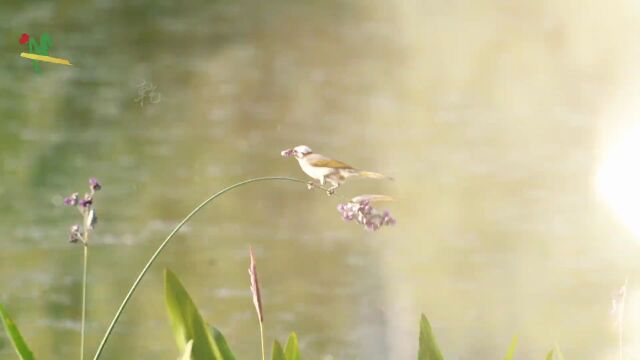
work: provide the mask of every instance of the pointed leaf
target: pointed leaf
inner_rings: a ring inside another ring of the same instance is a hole
[[[210,329],[213,336],[214,342],[221,355],[223,360],[235,360],[235,357],[231,351],[226,340],[221,332],[216,328],[212,326]]]
[[[185,349],[183,353],[178,360],[191,360],[191,356],[193,343],[193,340],[189,340],[185,346]]]
[[[286,344],[285,349],[286,360],[301,360],[301,356],[300,354],[298,340],[297,336],[295,332],[292,332],[289,337]]]
[[[554,350],[552,350],[554,349],[550,350],[546,357],[546,360],[553,360],[554,356]]]
[[[284,352],[280,344],[277,340],[273,342],[272,353],[272,360],[287,360]]]
[[[24,340],[19,331],[17,327],[8,314],[2,304],[0,304],[0,316],[5,329],[8,334],[11,341],[15,349],[21,360],[33,360],[35,359],[33,354]]]
[[[513,360],[513,358],[516,348],[518,341],[518,340],[517,336],[514,336],[508,351],[504,359],[505,360]]]
[[[191,358],[194,360],[224,360],[233,359],[224,356],[222,351],[217,346],[208,328],[188,293],[173,272],[167,269],[165,271],[165,300],[178,350],[182,353],[184,353],[188,340],[193,340],[193,344]]]
[[[546,360],[552,360],[556,359],[557,360],[565,360],[564,356],[563,355],[560,350],[558,345],[556,345],[554,349],[550,350],[546,357]]]
[[[420,324],[419,349],[418,360],[443,360],[443,357],[440,351],[433,335],[431,327],[429,322],[424,314],[422,314]]]

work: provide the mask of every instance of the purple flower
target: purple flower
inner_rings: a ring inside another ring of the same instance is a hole
[[[379,229],[380,227],[381,226],[377,223],[373,222],[369,222],[365,224],[365,229],[371,231],[375,231]]]
[[[382,195],[363,195],[354,198],[348,203],[338,205],[337,209],[341,214],[342,218],[346,221],[356,220],[356,222],[364,226],[365,229],[371,231],[375,231],[379,229],[383,226],[388,226],[395,225],[395,220],[388,211],[378,212],[370,203],[374,201],[391,201],[390,197]]]
[[[78,205],[78,193],[74,193],[69,196],[64,198],[63,202],[65,203],[63,204],[70,206],[74,206]]]
[[[90,188],[93,192],[101,190],[102,187],[99,181],[95,178],[91,178],[89,181]]]
[[[80,199],[79,205],[84,208],[86,208],[90,207],[93,203],[93,199],[91,195],[89,194],[85,194],[84,198],[81,201]]]

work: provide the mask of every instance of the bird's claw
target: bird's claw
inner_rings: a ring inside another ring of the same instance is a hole
[[[331,195],[335,194],[335,188],[331,188],[326,191],[326,192],[328,196],[333,196]]]
[[[307,183],[307,187],[310,191],[312,189],[317,185],[314,182],[310,181],[308,182]]]

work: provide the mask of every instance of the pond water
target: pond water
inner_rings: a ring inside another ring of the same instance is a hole
[[[610,311],[612,294],[629,278],[623,344],[627,359],[640,357],[640,294],[636,290],[640,273],[637,190],[617,181],[638,164],[631,147],[604,186],[598,182],[599,170],[621,151],[612,151],[625,135],[640,119],[640,25],[638,4],[594,1],[385,1],[381,0],[275,1],[70,0],[55,2],[3,2],[0,6],[0,81],[0,296],[38,358],[76,359],[79,340],[82,248],[67,242],[69,226],[80,221],[76,211],[61,206],[63,195],[85,190],[88,177],[97,176],[104,185],[95,202],[100,220],[90,244],[88,305],[87,355],[92,355],[121,299],[149,256],[177,223],[197,204],[223,187],[251,177],[278,175],[305,178],[294,160],[281,158],[280,150],[301,144],[361,168],[391,174],[396,181],[352,180],[332,198],[301,185],[281,182],[253,184],[225,195],[201,213],[180,232],[142,282],[105,349],[103,359],[174,359],[178,356],[164,306],[162,268],[171,268],[184,282],[207,321],[221,329],[239,359],[259,359],[260,339],[247,276],[249,245],[255,250],[263,293],[267,344],[296,330],[307,359],[415,359],[419,315],[427,314],[446,359],[501,359],[514,335],[519,336],[517,359],[542,359],[557,342],[568,359],[616,359],[619,337]],[[372,234],[341,220],[335,207],[344,197],[380,192],[397,198],[389,207],[399,224]],[[39,75],[19,53],[27,50],[17,42],[23,32],[37,37],[46,32],[53,40],[49,55],[69,59],[73,66],[43,64]],[[156,97],[140,104],[138,91],[141,84],[155,86]],[[0,359],[15,356],[4,331],[0,333]]]

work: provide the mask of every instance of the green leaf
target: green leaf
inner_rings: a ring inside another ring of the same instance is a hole
[[[216,336],[219,343],[225,345],[219,347],[211,334],[204,321],[188,293],[173,272],[166,268],[165,273],[165,299],[175,339],[180,353],[184,353],[188,341],[193,340],[192,354],[191,355],[192,360],[235,360],[221,334]]]
[[[556,359],[559,360],[563,360],[565,359],[558,346],[556,345],[554,349],[550,350],[546,357],[546,360],[552,360]],[[556,355],[554,358],[554,354]]]
[[[553,357],[554,353],[554,349],[550,350],[546,357],[546,360],[553,360],[554,356]]]
[[[24,340],[17,327],[8,314],[2,304],[0,304],[0,315],[5,329],[8,334],[11,341],[15,349],[21,360],[34,360],[35,358],[33,354]]]
[[[295,332],[292,332],[289,337],[286,344],[285,349],[286,360],[301,360],[301,356],[300,354],[298,340],[297,336]]]
[[[431,327],[429,322],[424,314],[422,314],[420,324],[419,349],[418,360],[443,360],[443,357],[440,351],[433,335]]]
[[[287,360],[286,356],[280,344],[276,339],[273,344],[272,351],[272,360]]]
[[[178,360],[191,360],[191,356],[193,343],[193,340],[190,340],[186,343],[185,348],[185,349],[183,353],[179,358]]]
[[[213,335],[213,339],[216,346],[222,357],[221,359],[228,360],[235,360],[235,357],[231,351],[226,340],[221,332],[216,328],[212,326],[211,331]]]
[[[505,360],[513,360],[513,358],[516,348],[518,341],[518,340],[517,336],[514,336],[508,351],[504,359]]]

